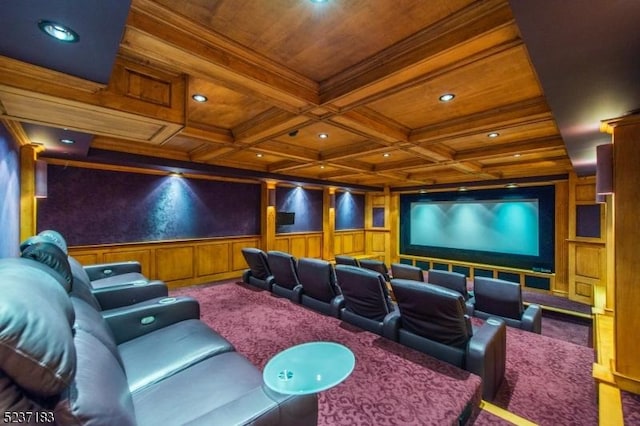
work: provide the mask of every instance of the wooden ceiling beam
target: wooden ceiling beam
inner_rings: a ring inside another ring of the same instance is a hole
[[[188,138],[195,139],[208,143],[219,144],[229,144],[235,142],[231,130],[220,128],[213,126],[206,126],[206,129],[201,125],[196,125],[190,124],[182,129],[179,134],[180,135]]]
[[[365,153],[370,154],[384,153],[389,150],[388,146],[384,145],[373,148],[371,147],[379,144],[373,140],[368,140],[361,143],[355,143],[351,144],[346,147],[341,147],[326,151],[319,157],[324,161],[334,161],[360,157]]]
[[[552,137],[540,138],[511,143],[506,143],[493,146],[486,146],[458,152],[454,155],[455,161],[464,161],[479,160],[504,157],[519,154],[530,153],[565,148],[562,140],[557,136],[550,136]]]
[[[429,125],[412,131],[409,137],[409,141],[422,146],[456,137],[472,136],[481,133],[487,133],[492,131],[553,120],[552,115],[546,102],[543,98],[536,98],[494,109]]]
[[[343,114],[331,117],[329,121],[342,128],[386,144],[392,145],[400,141],[408,141],[409,130],[398,124],[393,122],[386,117],[373,111],[368,109],[361,108],[359,109],[346,112]]]
[[[429,67],[428,60],[485,35],[507,27],[513,27],[513,17],[508,3],[501,0],[490,0],[481,2],[476,2],[433,25],[396,44],[363,62],[321,83],[320,90],[322,104],[337,103],[341,108],[371,94],[371,90],[361,91],[377,84],[381,86],[377,91],[388,90],[390,85],[395,86],[424,74]],[[495,37],[494,43],[500,43],[508,39],[517,38],[517,31],[514,27],[501,37]],[[485,42],[483,50],[489,43]],[[467,51],[465,56],[470,56]]]
[[[165,7],[150,0],[133,0],[131,9],[121,45],[121,50],[128,53],[133,57],[142,57],[194,76],[226,82],[246,93],[266,99],[291,112],[299,112],[319,103],[318,86],[315,82],[232,42],[210,31],[199,24],[171,11]]]
[[[231,130],[237,142],[245,144],[253,144],[269,140],[305,126],[313,121],[306,116],[295,115],[277,108],[272,108]]]

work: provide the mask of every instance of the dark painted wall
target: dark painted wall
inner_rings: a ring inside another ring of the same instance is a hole
[[[38,205],[38,230],[56,229],[65,236],[69,245],[83,245],[229,236],[252,235],[260,234],[260,184],[253,184],[215,181],[98,170],[50,165],[48,171],[48,198],[41,200]]]
[[[364,228],[364,212],[365,198],[364,194],[353,194],[349,192],[336,192],[336,210],[335,214],[336,226],[336,230],[356,229],[360,229]]]
[[[4,126],[0,124],[0,258],[17,256],[19,254],[20,224],[20,180],[19,153],[17,145]]]
[[[323,190],[311,190],[300,187],[276,187],[276,212],[291,212],[295,213],[295,221],[293,225],[284,225],[275,227],[277,233],[307,232],[322,231],[322,220]]]

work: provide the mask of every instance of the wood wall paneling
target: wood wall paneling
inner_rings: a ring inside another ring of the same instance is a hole
[[[141,265],[141,271],[143,275],[149,277],[152,273],[151,251],[147,249],[142,250],[129,250],[107,251],[102,254],[102,262],[106,263],[132,261],[138,261]]]
[[[183,246],[177,247],[158,249],[155,252],[156,268],[158,279],[165,281],[172,281],[194,278],[194,246]]]
[[[226,272],[232,270],[231,264],[230,245],[226,243],[217,243],[215,244],[206,244],[197,246],[196,250],[196,275],[199,277]]]

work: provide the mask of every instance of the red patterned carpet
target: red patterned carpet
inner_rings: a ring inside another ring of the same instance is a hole
[[[427,356],[380,337],[311,311],[265,292],[234,284],[178,289],[172,293],[196,297],[201,303],[202,319],[232,342],[237,350],[262,369],[270,357],[285,348],[301,343],[318,340],[336,341],[350,347],[356,356],[356,369],[344,383],[319,395],[319,425],[441,425],[454,424],[468,401],[479,397],[479,378]],[[507,338],[508,353],[506,379],[494,403],[541,425],[597,425],[597,410],[591,368],[594,353],[589,348],[509,328]],[[506,422],[483,412],[475,421],[475,425],[502,424]]]

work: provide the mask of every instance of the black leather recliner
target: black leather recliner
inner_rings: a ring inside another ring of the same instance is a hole
[[[338,282],[346,305],[340,310],[340,319],[374,333],[385,336],[388,322],[395,310],[395,306],[391,300],[384,277],[379,273],[362,268],[346,265],[336,265],[335,269]]]
[[[266,253],[260,249],[254,248],[243,248],[241,251],[249,267],[250,268],[243,272],[242,279],[243,282],[266,290],[271,291],[273,283],[273,276],[270,269]]]
[[[100,309],[105,310],[138,303],[147,300],[168,297],[168,288],[164,282],[156,280],[135,280],[131,282],[125,280],[120,283],[112,281],[110,285],[103,285],[98,288],[93,287],[95,282],[91,280],[84,266],[71,256],[67,255],[61,247],[66,248],[66,244],[43,233],[55,231],[43,231],[42,235],[30,237],[20,245],[21,252],[37,253],[42,257],[44,250],[33,250],[35,246],[41,246],[54,245],[63,253],[70,267],[73,280],[77,283],[76,288],[82,283],[82,290],[92,293],[99,303]]]
[[[504,377],[506,362],[506,327],[504,321],[493,317],[488,319],[482,327],[473,328],[469,316],[465,314],[465,304],[461,294],[449,289],[415,281],[400,279],[392,279],[391,283],[398,306],[398,312],[390,321],[391,338],[402,344],[464,369],[481,377],[483,382],[483,398],[489,400],[494,398]]]
[[[383,275],[383,276],[387,282],[390,280],[389,272],[387,267],[385,263],[379,260],[375,259],[361,259],[359,262],[361,267],[367,269],[377,272]]]
[[[67,294],[65,289],[73,286],[64,254],[35,247],[27,252],[29,259],[0,259],[0,342],[0,382],[0,411],[36,411],[59,424],[155,425],[160,424],[238,424],[317,425],[317,395],[295,396],[278,394],[264,387],[261,371],[232,349],[230,343],[197,319],[175,318],[174,322],[157,327],[155,321],[140,323],[138,313],[130,315],[126,307],[121,309],[122,321],[114,323],[84,300]],[[120,334],[131,327],[136,330],[133,334]],[[40,259],[44,264],[30,259]]]
[[[466,312],[469,316],[473,316],[474,308],[474,300],[472,294],[467,289],[467,279],[465,275],[460,273],[433,269],[429,269],[427,278],[427,282],[436,285],[450,289],[461,294],[465,300]]]
[[[542,310],[540,306],[536,304],[531,304],[525,310],[522,300],[522,292],[520,284],[504,280],[484,277],[475,277],[474,282],[475,307],[474,312],[474,316],[481,318],[496,317],[502,318],[508,326],[519,328],[528,331],[541,334],[541,324]]]
[[[344,255],[336,255],[335,257],[335,261],[336,265],[340,264],[345,265],[349,265],[358,267],[360,266],[359,261],[355,257]]]
[[[289,253],[278,251],[269,251],[267,254],[268,261],[273,277],[272,292],[278,295],[289,299],[296,303],[300,303],[302,288],[298,275],[297,264],[297,259]]]
[[[391,263],[391,274],[393,278],[402,279],[407,279],[411,280],[424,282],[424,275],[422,269],[418,267],[410,265],[398,263]]]
[[[148,284],[155,284],[158,291],[160,285],[165,285],[162,281],[154,280],[150,280],[142,274],[142,268],[140,263],[136,261],[113,262],[107,263],[87,265],[82,265],[75,259],[69,255],[70,260],[76,262],[78,266],[82,267],[87,280],[90,282],[92,289],[96,290],[112,286],[130,284],[142,286]],[[38,236],[48,239],[58,246],[64,253],[68,255],[68,250],[65,238],[58,232],[54,230],[45,230],[38,233]],[[168,295],[168,289],[164,295]]]
[[[340,311],[344,305],[344,299],[336,282],[336,276],[333,266],[327,261],[318,259],[302,258],[298,262],[298,275],[302,288],[300,300],[301,304],[321,313],[339,318]]]

